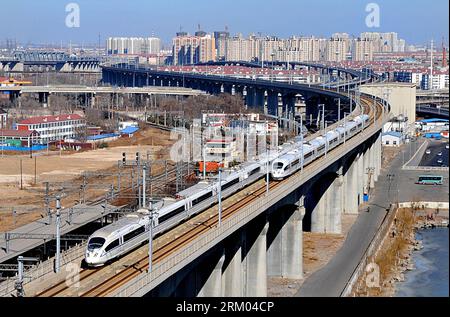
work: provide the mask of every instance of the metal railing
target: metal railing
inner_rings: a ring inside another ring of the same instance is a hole
[[[383,219],[382,223],[380,227],[362,256],[357,267],[356,267],[351,276],[340,296],[342,297],[346,297],[350,296],[356,283],[368,264],[369,259],[376,253],[391,226],[393,220],[396,214],[396,210],[398,209],[398,205],[391,205],[389,210]]]
[[[55,256],[45,261],[33,266],[24,272],[25,277],[24,281],[24,285],[30,283],[39,279],[44,279],[54,274],[54,266]],[[73,247],[61,253],[61,267],[63,268],[68,264],[80,260],[84,257],[84,253],[86,248],[86,242],[75,245],[74,247]],[[10,296],[16,291],[15,287],[16,277],[8,278],[8,279],[0,284],[0,297]]]
[[[442,167],[424,166],[406,166],[406,165],[401,168],[404,170],[423,171],[449,171],[449,167]]]

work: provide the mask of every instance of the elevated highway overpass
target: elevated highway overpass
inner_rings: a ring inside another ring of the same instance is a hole
[[[331,89],[324,89],[320,86],[297,84],[256,79],[240,78],[193,73],[167,72],[144,68],[139,68],[129,65],[125,67],[103,67],[103,82],[114,86],[127,87],[163,86],[170,87],[187,87],[197,90],[201,90],[210,94],[229,93],[233,95],[238,94],[243,95],[246,107],[264,109],[264,113],[281,117],[288,117],[294,113],[295,105],[303,101],[306,105],[306,117],[316,116],[318,112],[317,104],[326,104],[327,110],[339,113],[338,106],[340,100],[343,111],[351,111],[355,106],[355,95],[348,90],[346,95]]]
[[[24,95],[38,94],[40,103],[48,106],[51,102],[51,96],[59,94],[69,95],[77,95],[85,97],[85,104],[89,105],[92,107],[96,105],[96,96],[103,94],[109,94],[112,101],[115,96],[120,96],[121,98],[125,95],[143,96],[146,100],[155,95],[180,96],[186,97],[193,96],[206,95],[203,91],[180,87],[131,87],[99,86],[95,87],[68,85],[50,85],[48,86],[24,86],[0,87],[0,93],[4,92],[9,94],[11,102],[16,102],[20,108],[21,98]]]

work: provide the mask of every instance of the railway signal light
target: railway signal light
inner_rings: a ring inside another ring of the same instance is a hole
[[[126,163],[126,154],[124,151],[122,154],[122,161],[125,166]]]

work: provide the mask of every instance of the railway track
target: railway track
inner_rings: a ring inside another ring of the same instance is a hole
[[[99,297],[106,296],[135,277],[148,269],[148,255],[140,258],[133,263],[110,278],[104,280],[88,290],[78,294],[81,297]],[[196,225],[192,228],[188,229],[185,233],[159,248],[156,248],[153,257],[153,263],[157,263],[174,252],[185,246],[190,242],[200,235],[218,224],[218,216],[216,211],[214,216]],[[265,184],[263,185],[242,199],[222,211],[222,219],[226,219],[245,206],[264,195],[266,190]],[[64,292],[70,288],[74,284],[68,284],[64,281],[42,292],[38,293],[36,296],[43,297],[64,296]],[[381,107],[378,103],[374,109],[373,104],[373,100],[365,97],[361,97],[364,109],[364,113],[368,114],[372,120],[377,121],[381,116]],[[85,269],[80,272],[80,277],[79,281],[84,281],[95,275],[100,275],[109,267],[105,266],[95,270],[89,270]],[[279,182],[272,181],[269,188],[272,189],[283,183],[283,181]],[[312,168],[321,162],[317,161],[310,164]],[[217,209],[217,206],[212,206],[207,210],[212,210]],[[300,172],[298,172],[290,177],[294,177]]]

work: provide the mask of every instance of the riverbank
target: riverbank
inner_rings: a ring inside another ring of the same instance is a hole
[[[405,273],[415,269],[413,258],[413,252],[423,250],[422,240],[415,239],[417,231],[427,228],[448,227],[448,211],[436,210],[418,210],[410,208],[400,208],[395,211],[395,214],[383,239],[373,255],[369,259],[367,268],[359,278],[352,291],[352,296],[363,297],[390,297],[395,296],[397,283],[405,281]]]
[[[423,249],[412,253],[412,258],[414,265],[414,270],[405,273],[405,281],[396,283],[396,288],[395,297],[449,297],[449,228],[438,227],[431,229],[419,229],[416,234],[416,239],[422,241]]]

